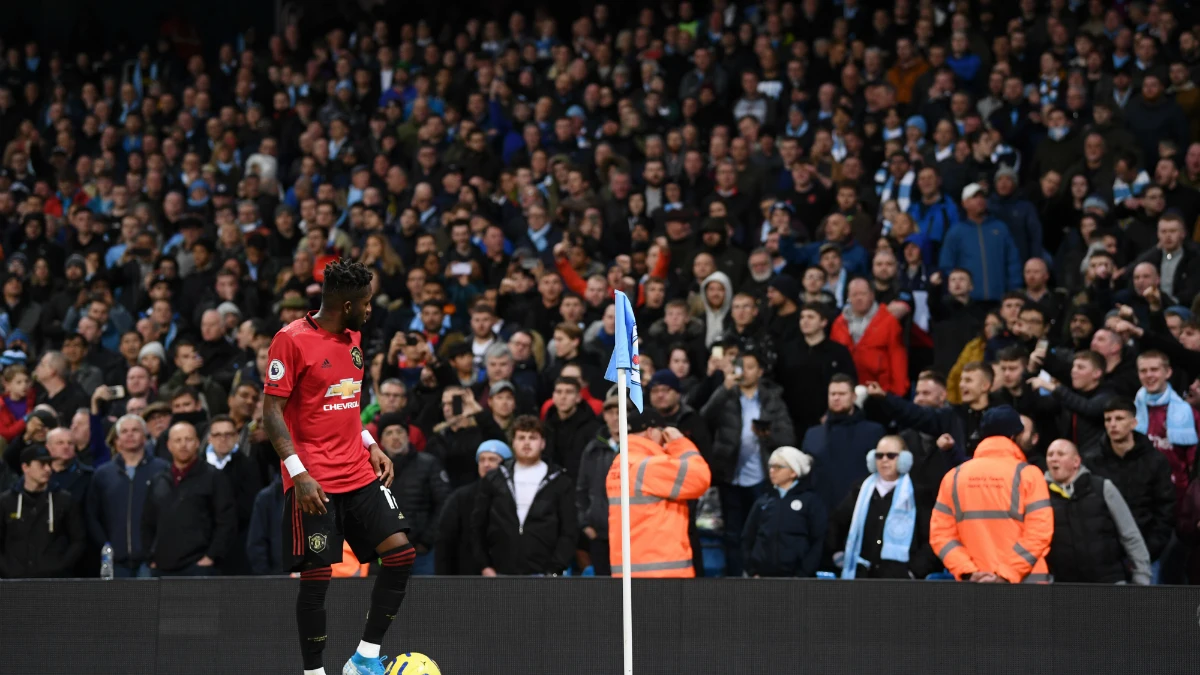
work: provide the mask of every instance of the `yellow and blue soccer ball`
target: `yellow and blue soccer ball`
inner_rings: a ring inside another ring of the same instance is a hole
[[[435,661],[427,655],[412,652],[399,655],[386,669],[385,675],[441,675],[441,671]]]

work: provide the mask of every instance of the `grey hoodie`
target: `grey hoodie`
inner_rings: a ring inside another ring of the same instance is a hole
[[[1133,567],[1132,574],[1133,583],[1139,585],[1149,585],[1151,581],[1151,565],[1149,553],[1139,529],[1123,497],[1111,480],[1103,479],[1103,496],[1118,531],[1122,546]],[[1069,497],[1073,497],[1075,484],[1081,477],[1090,473],[1086,466],[1081,465],[1078,471],[1068,484],[1056,483],[1047,469],[1045,479],[1059,488]]]
[[[725,273],[717,271],[705,278],[700,286],[700,299],[704,306],[706,331],[705,346],[710,347],[721,338],[725,331],[724,322],[729,313],[734,293],[731,281]],[[720,308],[715,310],[709,306],[705,292],[708,285],[713,282],[722,284],[725,291],[724,300]]]

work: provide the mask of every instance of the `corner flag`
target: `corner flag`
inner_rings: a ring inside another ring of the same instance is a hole
[[[638,331],[632,306],[626,294],[620,291],[615,291],[615,346],[604,377],[607,381],[617,382],[617,369],[624,369],[628,371],[629,396],[639,411],[643,411],[643,394],[640,373],[638,341]]]

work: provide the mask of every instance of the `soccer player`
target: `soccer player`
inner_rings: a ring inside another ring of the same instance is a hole
[[[285,559],[301,579],[296,612],[305,675],[325,675],[322,657],[326,639],[325,597],[331,578],[331,565],[341,561],[344,539],[360,561],[381,558],[381,572],[376,578],[361,643],[342,671],[343,675],[384,675],[379,644],[402,603],[416,552],[405,534],[410,529],[388,487],[393,479],[393,467],[387,455],[362,428],[359,408],[364,364],[360,331],[370,314],[372,273],[360,263],[340,259],[325,266],[321,309],[287,325],[272,339],[265,381],[264,426],[282,462],[285,495],[284,532]]]

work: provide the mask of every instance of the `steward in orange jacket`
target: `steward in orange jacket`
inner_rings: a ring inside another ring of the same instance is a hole
[[[837,317],[831,329],[830,339],[845,346],[851,353],[856,369],[858,382],[878,382],[887,392],[903,397],[909,394],[908,362],[902,327],[886,306],[877,303],[870,283],[863,279],[853,279],[847,287],[847,302],[842,314]]]
[[[1051,581],[1045,557],[1050,547],[1054,529],[1054,517],[1044,477],[1036,467],[1027,463],[1024,454],[1012,439],[1024,434],[1024,426],[1017,412],[1009,406],[999,406],[985,413],[980,428],[983,439],[976,448],[974,457],[943,477],[930,523],[930,545],[956,579],[976,581],[982,575],[995,575],[998,581],[1013,583],[1034,583]]]
[[[694,444],[674,428],[659,429],[656,414],[630,411],[627,460],[629,464],[631,569],[633,577],[678,578],[694,578],[693,555],[688,536],[689,514],[687,501],[700,498],[711,484],[710,469]],[[606,477],[606,489],[609,500],[610,557],[614,576],[621,576],[623,569],[620,502],[621,490],[619,462],[622,458],[618,455]]]

